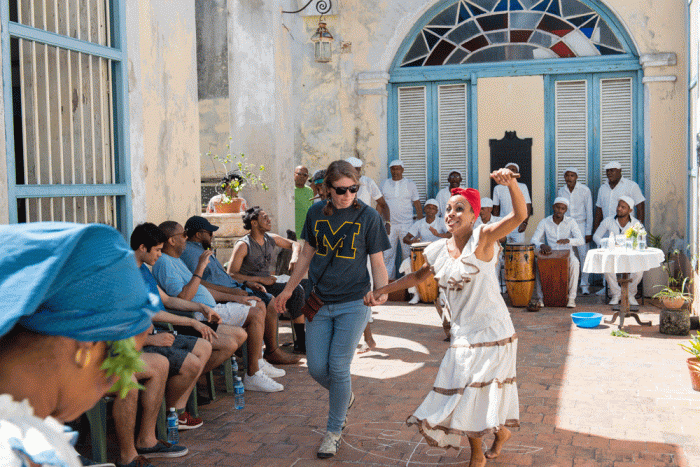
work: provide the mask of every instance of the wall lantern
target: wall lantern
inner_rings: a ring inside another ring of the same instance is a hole
[[[326,22],[320,22],[315,33],[311,38],[311,41],[314,42],[315,60],[317,62],[331,62],[332,54],[331,44],[334,39],[333,37],[326,27]]]

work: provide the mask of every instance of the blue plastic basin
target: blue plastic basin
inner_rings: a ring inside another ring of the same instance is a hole
[[[587,312],[571,313],[571,317],[573,321],[578,327],[587,328],[594,328],[600,325],[603,315],[599,313]]]

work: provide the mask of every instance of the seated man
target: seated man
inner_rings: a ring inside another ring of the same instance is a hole
[[[623,235],[639,221],[630,215],[634,207],[634,200],[628,196],[621,196],[618,201],[616,212],[617,216],[611,216],[604,219],[597,228],[593,236],[593,241],[601,248],[604,239],[609,237],[610,233],[614,235]],[[617,281],[616,275],[611,273],[606,273],[605,278],[609,288],[612,298],[609,304],[616,305],[620,303],[621,295],[621,288]],[[638,286],[643,276],[642,272],[629,274],[631,281],[629,285],[629,301],[630,305],[638,305],[635,296]]]
[[[145,368],[134,374],[133,379],[143,385],[143,390],[134,389],[130,390],[125,398],[115,397],[113,405],[113,414],[115,425],[115,432],[119,449],[120,463],[116,463],[117,467],[154,467],[146,460],[151,458],[164,457],[171,458],[185,456],[188,452],[187,446],[179,445],[173,445],[162,440],[158,440],[155,433],[157,420],[164,396],[169,365],[166,357],[158,354],[145,352],[140,355]],[[136,432],[136,423],[139,395],[141,404],[142,413],[138,432]]]
[[[268,215],[258,206],[254,206],[246,211],[243,217],[244,228],[251,232],[236,242],[228,266],[227,272],[234,280],[249,284],[254,282],[260,284],[269,295],[276,297],[284,288],[287,282],[278,282],[277,278],[270,273],[271,260],[275,247],[293,250],[288,269],[292,272],[297,262],[301,247],[299,243],[282,237],[270,232],[272,225]],[[292,318],[295,339],[294,344],[294,351],[301,353],[306,353],[304,317],[300,311],[304,304],[305,291],[299,284],[294,290],[291,297],[287,302],[287,308]]]
[[[201,275],[201,284],[216,297],[216,293],[231,294],[256,299],[265,302],[258,305],[265,311],[264,339],[266,350],[263,361],[259,363],[269,376],[284,376],[285,371],[271,366],[268,362],[275,364],[294,364],[300,360],[300,356],[294,356],[282,351],[277,342],[278,328],[278,314],[272,303],[272,296],[267,294],[263,285],[255,281],[246,281],[242,284],[233,279],[227,272],[215,256],[211,255],[211,245],[215,231],[219,229],[201,216],[193,216],[185,223],[185,230],[188,239],[181,255],[181,260],[192,273]],[[203,257],[208,251],[209,255],[206,260],[202,262]]]
[[[402,239],[403,243],[410,245],[414,243],[425,242],[433,242],[443,238],[448,238],[452,236],[448,232],[443,218],[437,216],[439,210],[437,201],[434,199],[429,199],[425,202],[424,209],[425,217],[413,223],[408,232]],[[411,259],[410,257],[403,260],[398,272],[411,273]],[[419,301],[419,296],[415,287],[410,287],[407,292],[414,294],[408,304],[417,304]]]
[[[154,263],[153,272],[159,285],[168,295],[204,304],[215,310],[225,324],[243,327],[248,335],[248,364],[247,373],[243,381],[247,391],[275,392],[283,390],[283,386],[275,381],[260,367],[259,356],[262,351],[262,336],[264,331],[265,310],[259,298],[246,296],[244,291],[236,295],[215,290],[210,291],[200,283],[203,272],[212,254],[211,250],[205,251],[201,256],[194,274],[187,267],[180,258],[186,244],[186,233],[181,225],[173,221],[167,221],[158,226],[168,238],[162,249],[163,255]],[[204,317],[202,313],[196,312],[195,317],[201,321]]]
[[[565,215],[569,204],[567,198],[559,197],[554,200],[553,207],[553,215],[547,217],[539,222],[531,241],[542,255],[550,255],[552,250],[571,250],[571,246],[579,246],[585,242],[575,220]],[[568,271],[569,286],[567,308],[574,308],[579,276],[579,262],[575,255],[569,254]],[[538,306],[541,306],[542,292],[538,273],[537,275],[537,293]]]
[[[158,287],[155,279],[146,265],[153,266],[160,257],[163,245],[167,239],[164,233],[152,223],[145,223],[137,226],[132,233],[130,242],[135,254],[135,258],[143,277],[151,292],[161,298],[160,311],[152,318],[155,323],[154,332],[146,338],[144,352],[158,353],[168,358],[170,369],[166,390],[166,407],[176,407],[179,417],[179,426],[182,431],[203,425],[201,419],[192,418],[185,410],[186,403],[200,375],[221,365],[225,360],[229,359],[246,339],[247,335],[242,328],[218,324],[221,319],[215,311],[205,305],[169,296]],[[165,312],[166,307],[173,310],[192,312],[200,312],[209,319],[204,323],[188,317]],[[168,323],[176,327],[178,331],[177,335],[170,334],[167,328],[156,323]]]

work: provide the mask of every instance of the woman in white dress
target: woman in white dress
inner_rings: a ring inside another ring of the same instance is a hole
[[[384,294],[419,284],[433,273],[438,284],[445,294],[447,306],[452,316],[451,344],[443,359],[433,388],[420,406],[407,420],[408,425],[416,425],[431,446],[459,448],[462,435],[468,437],[471,450],[470,467],[484,467],[488,458],[496,458],[511,434],[507,427],[519,426],[519,412],[516,379],[517,338],[506,306],[501,296],[495,268],[499,250],[498,240],[518,226],[527,216],[526,204],[513,173],[506,168],[491,173],[491,177],[498,183],[508,187],[513,201],[513,212],[494,224],[473,227],[480,211],[480,195],[475,189],[454,188],[446,207],[445,222],[452,237],[434,242],[425,250],[426,264],[419,270],[387,286],[374,291],[375,295]],[[485,454],[482,449],[482,436],[495,432],[494,443]]]

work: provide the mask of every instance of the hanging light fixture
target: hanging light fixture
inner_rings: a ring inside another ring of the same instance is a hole
[[[326,27],[326,23],[321,21],[315,33],[311,38],[311,41],[315,43],[314,49],[316,62],[331,62],[332,54],[331,44],[334,39],[333,37]]]

